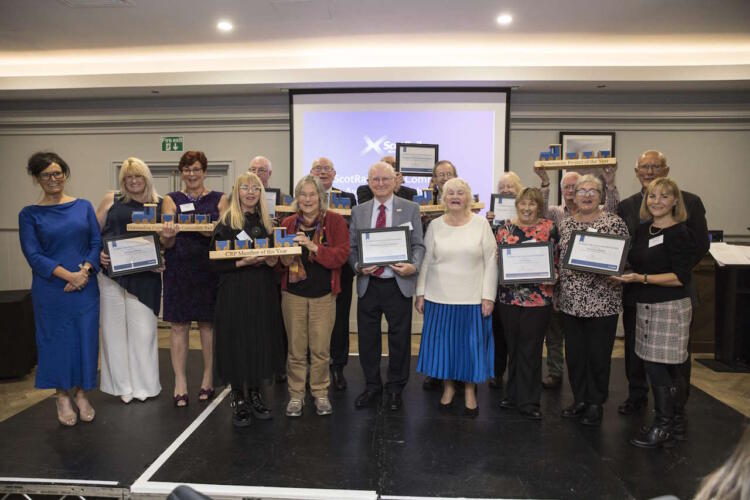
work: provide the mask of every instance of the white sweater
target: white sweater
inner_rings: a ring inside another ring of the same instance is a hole
[[[426,251],[418,278],[416,295],[423,295],[426,300],[443,304],[480,304],[482,299],[495,301],[497,285],[497,268],[496,241],[489,224],[484,217],[474,214],[469,222],[462,226],[452,226],[445,224],[444,215],[432,221],[428,227],[424,241]]]

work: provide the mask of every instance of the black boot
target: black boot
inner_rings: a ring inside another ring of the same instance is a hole
[[[642,434],[637,437],[631,439],[630,443],[636,446],[644,448],[654,448],[660,446],[668,446],[672,441],[672,424],[674,416],[674,401],[672,395],[672,387],[653,387],[655,414],[654,420],[651,426]]]
[[[271,411],[265,405],[262,398],[259,388],[255,387],[249,389],[249,401],[252,411],[256,418],[264,420],[271,418]]]
[[[232,390],[230,397],[230,404],[233,409],[232,422],[235,427],[248,427],[251,423],[251,412],[248,403],[245,398],[243,391],[237,390]]]
[[[685,407],[687,399],[687,385],[684,379],[681,377],[674,381],[674,387],[673,385],[672,390],[674,405],[674,415],[672,427],[672,435],[675,440],[682,441],[686,440],[687,428],[687,417],[685,411]]]

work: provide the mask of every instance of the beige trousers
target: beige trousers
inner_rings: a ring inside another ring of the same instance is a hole
[[[290,398],[304,400],[307,369],[307,353],[308,347],[310,352],[310,386],[313,397],[327,396],[330,381],[329,368],[331,334],[335,319],[335,296],[328,294],[319,298],[306,298],[283,291],[282,296],[282,312],[288,338],[287,381]]]

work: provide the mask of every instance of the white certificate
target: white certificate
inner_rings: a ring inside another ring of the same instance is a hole
[[[277,202],[277,193],[272,191],[265,191],[266,208],[267,208],[270,217],[273,218],[275,217],[275,210]]]
[[[376,229],[358,230],[358,247],[359,267],[365,267],[375,265],[381,265],[400,262],[409,262],[411,258],[411,254],[410,235],[409,228],[405,226],[400,226],[396,227]]]
[[[438,158],[438,145],[431,144],[396,143],[396,170],[405,174],[430,176]]]
[[[627,243],[629,238],[622,236],[581,231],[576,231],[571,237],[563,263],[564,267],[595,273],[613,275],[622,274],[626,258]]]
[[[494,214],[493,225],[498,226],[504,221],[514,219],[517,215],[517,211],[515,203],[515,198],[505,196],[498,194],[491,194],[491,204],[490,209]]]
[[[134,235],[132,233],[124,236],[105,239],[105,251],[110,257],[109,275],[113,277],[150,270],[161,266],[161,257],[158,244],[158,236],[154,233],[142,235]]]
[[[528,243],[519,245],[502,245],[498,246],[499,264],[499,284],[534,283],[552,282],[554,278],[553,248],[551,243]]]

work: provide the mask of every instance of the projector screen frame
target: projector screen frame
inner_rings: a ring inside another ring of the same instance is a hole
[[[460,93],[505,93],[506,98],[505,107],[505,146],[503,162],[503,172],[509,172],[509,153],[510,111],[511,87],[484,86],[480,87],[450,86],[441,86],[439,87],[350,87],[328,88],[288,88],[289,120],[289,143],[290,163],[289,192],[294,193],[295,166],[294,159],[294,124],[293,101],[295,95],[326,94],[353,94],[376,93]]]

